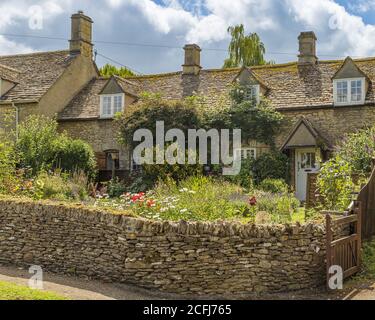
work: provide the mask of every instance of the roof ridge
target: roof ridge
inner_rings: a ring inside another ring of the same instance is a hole
[[[33,56],[45,54],[62,53],[68,53],[71,51],[68,49],[64,50],[57,50],[51,51],[35,52],[19,54],[9,55],[0,55],[0,59],[3,58],[28,56]]]

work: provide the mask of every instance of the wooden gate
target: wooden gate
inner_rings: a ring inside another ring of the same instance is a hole
[[[326,237],[327,278],[327,285],[332,274],[329,273],[330,267],[336,265],[341,267],[343,272],[343,280],[351,276],[360,270],[361,260],[361,216],[361,201],[354,201],[348,209],[348,211],[340,212],[325,211],[326,217]],[[343,236],[335,236],[333,230],[343,230],[345,235]]]
[[[362,240],[370,240],[375,234],[375,167],[367,184],[363,187],[358,196],[358,201],[360,201],[362,205]]]

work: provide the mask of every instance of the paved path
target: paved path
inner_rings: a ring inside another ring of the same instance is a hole
[[[171,298],[172,297],[162,297],[160,294],[122,284],[111,284],[93,280],[85,280],[80,278],[63,276],[49,273],[44,273],[43,275],[44,283],[43,281],[44,290],[54,292],[73,300],[156,300]],[[27,270],[15,267],[10,267],[0,266],[0,281],[6,281],[21,285],[25,285],[28,286],[28,281],[31,275]]]

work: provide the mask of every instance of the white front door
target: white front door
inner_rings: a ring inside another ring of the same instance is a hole
[[[295,160],[296,189],[296,197],[301,201],[306,201],[307,181],[307,174],[310,173],[317,172],[319,169],[319,158],[320,158],[318,154],[317,149],[311,148],[306,148],[302,149],[296,149]]]

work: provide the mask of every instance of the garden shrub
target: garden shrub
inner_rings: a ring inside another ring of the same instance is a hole
[[[4,140],[0,144],[0,193],[8,193],[13,191],[17,184],[17,178],[15,175],[15,167],[16,161],[13,147],[11,143]]]
[[[112,198],[119,197],[126,192],[126,187],[122,181],[117,177],[115,177],[109,181],[107,187],[108,196]]]
[[[95,154],[91,146],[87,143],[79,139],[72,139],[64,135],[60,135],[58,139],[56,144],[55,155],[55,159],[53,166],[67,172],[83,171],[89,178],[90,180],[94,180],[97,172],[97,163],[96,159]]]
[[[274,193],[288,193],[288,186],[284,180],[280,179],[276,179],[266,178],[268,179],[264,179],[259,185],[259,188],[264,191]]]
[[[324,208],[330,210],[346,210],[352,199],[352,193],[355,189],[355,186],[352,180],[353,167],[346,161],[336,154],[336,156],[323,164],[318,175],[317,184],[318,189],[321,196]]]
[[[361,130],[355,133],[347,134],[344,138],[339,144],[335,152],[335,154],[341,157],[345,161],[349,163],[355,173],[364,175],[369,176],[372,170],[372,160],[375,156],[375,126],[367,129]]]
[[[227,176],[227,179],[232,182],[237,184],[250,191],[253,187],[253,178],[252,169],[254,161],[254,160],[250,158],[248,159],[243,159],[241,162],[241,168],[239,174],[231,176]]]
[[[32,173],[36,174],[43,170],[47,170],[52,169],[52,166],[55,159],[56,151],[56,143],[59,136],[57,130],[57,122],[44,116],[29,116],[26,120],[19,125],[18,132],[18,139],[16,145],[16,149],[20,157],[20,161],[19,166],[23,168],[28,167],[32,168]]]
[[[268,178],[273,179],[282,179],[285,181],[289,181],[289,160],[287,156],[283,153],[274,151],[269,153],[264,153],[257,158],[254,162],[252,168],[254,182],[258,185],[264,180]]]
[[[20,159],[18,166],[22,168],[31,168],[30,175],[37,175],[39,172],[52,170],[57,168],[70,173],[77,171],[83,170],[90,179],[94,179],[96,172],[96,160],[95,155],[90,145],[83,141],[70,138],[63,134],[58,133],[56,120],[48,118],[44,116],[31,116],[19,125],[19,137],[16,144],[16,150]]]

